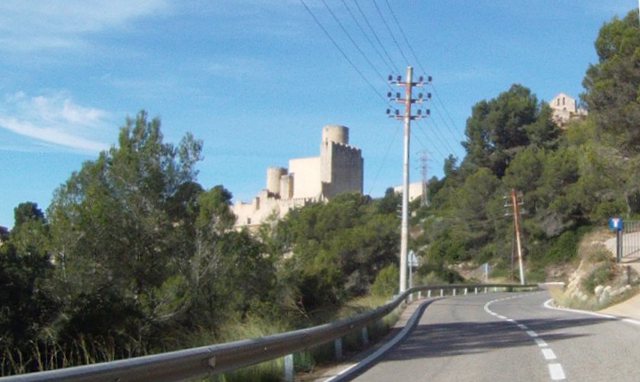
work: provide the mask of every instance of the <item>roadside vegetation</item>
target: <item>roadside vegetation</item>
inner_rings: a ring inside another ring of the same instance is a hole
[[[267,222],[256,232],[232,229],[235,218],[229,209],[233,194],[221,185],[206,189],[198,183],[196,165],[201,158],[202,142],[187,134],[177,145],[164,142],[159,122],[142,111],[123,125],[117,144],[77,170],[55,192],[52,204],[44,211],[31,201],[16,206],[14,227],[0,233],[0,376],[99,362],[269,334],[318,324],[377,306],[397,292],[399,239],[399,197],[390,190],[381,199],[347,193],[325,203],[313,203],[291,212],[284,220]],[[522,193],[524,254],[528,281],[565,280],[586,256],[592,265],[580,283],[581,290],[593,290],[617,279],[619,271],[604,248],[580,249],[579,243],[614,215],[630,219],[640,218],[640,31],[635,12],[604,25],[595,44],[599,59],[585,74],[583,100],[590,115],[561,129],[551,121],[551,109],[526,87],[516,84],[491,99],[476,103],[466,124],[465,158],[447,158],[442,179],[430,179],[429,206],[412,203],[411,247],[422,261],[414,276],[414,284],[450,283],[483,278],[475,270],[489,263],[492,278],[503,281],[516,280],[511,265],[513,229],[512,217],[505,217],[504,197],[514,188]],[[312,368],[323,355],[305,353],[294,360],[300,369]],[[229,380],[247,379],[241,375],[220,377]]]

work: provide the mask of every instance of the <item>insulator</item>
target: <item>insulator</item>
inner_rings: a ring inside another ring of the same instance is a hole
[[[419,93],[418,97],[421,101],[423,98],[423,93]]]
[[[390,92],[388,92],[387,95],[388,98],[391,98],[392,97],[392,93]]]
[[[418,109],[417,111],[417,115],[420,116],[421,116],[422,112],[422,110]]]
[[[426,111],[426,115],[430,116],[429,115],[431,114],[430,109],[427,109]]]
[[[397,81],[400,82],[402,81],[402,76],[398,75],[400,76],[397,76]]]
[[[428,82],[431,83],[432,81],[432,76],[428,76]]]
[[[399,110],[396,109],[395,111],[395,115],[398,116],[399,114]]]
[[[399,99],[400,97],[400,93],[396,93],[396,98]]]
[[[392,75],[388,75],[388,81],[393,81],[393,76]]]
[[[428,93],[427,96],[428,99],[431,99],[432,98],[432,94],[430,93]]]
[[[386,109],[386,114],[390,114],[391,112],[391,110],[390,109]]]
[[[424,79],[423,76],[419,76],[419,82],[422,83]]]

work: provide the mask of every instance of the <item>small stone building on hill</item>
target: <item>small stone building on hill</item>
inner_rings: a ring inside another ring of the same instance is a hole
[[[549,102],[549,105],[553,111],[553,120],[559,127],[563,127],[572,120],[578,119],[586,117],[588,113],[585,109],[579,107],[575,99],[563,93],[560,93]]]

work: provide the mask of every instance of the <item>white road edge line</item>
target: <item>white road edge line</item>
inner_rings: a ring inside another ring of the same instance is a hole
[[[636,325],[640,325],[640,321],[632,319],[627,318],[623,318],[622,321]]]
[[[413,329],[423,314],[427,305],[438,300],[436,299],[428,299],[420,303],[400,332],[394,337],[374,352],[357,363],[353,364],[337,373],[335,376],[325,379],[324,382],[337,381],[341,381],[346,375],[348,373],[355,369],[365,369],[381,356],[407,337],[407,336]]]
[[[640,321],[633,319],[627,318],[606,314],[576,309],[561,307],[559,307],[552,305],[554,299],[550,299],[544,302],[544,307],[548,309],[572,312],[595,316],[597,317],[610,319],[623,321],[624,322],[640,326]]]

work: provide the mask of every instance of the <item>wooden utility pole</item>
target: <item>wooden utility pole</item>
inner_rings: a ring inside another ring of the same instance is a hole
[[[521,203],[518,199],[517,194],[515,189],[512,189],[511,194],[511,202],[513,209],[514,227],[518,257],[519,271],[521,286],[526,284],[525,277],[523,265],[522,252],[521,238],[520,227],[520,209],[519,207]]]
[[[429,206],[428,194],[429,190],[428,179],[428,155],[426,151],[422,152],[421,161],[422,182],[421,187],[422,185],[421,206]]]
[[[403,181],[401,232],[399,292],[402,293],[407,289],[407,268],[409,225],[408,211],[409,189],[409,158],[411,121],[422,117],[422,111],[418,110],[417,115],[411,115],[412,103],[422,103],[423,98],[421,93],[417,99],[412,99],[412,89],[417,86],[419,87],[424,85],[424,80],[421,75],[418,82],[413,82],[413,68],[408,65],[406,75],[406,81],[402,82],[402,76],[398,76],[395,81],[391,75],[388,80],[392,84],[405,87],[405,95],[403,99],[397,92],[395,98],[391,92],[388,93],[389,100],[404,104],[404,114],[400,114],[399,110],[395,110],[395,113],[391,113],[391,109],[387,109],[387,114],[391,117],[404,121],[404,140],[403,163]],[[430,113],[426,112],[425,117]]]

